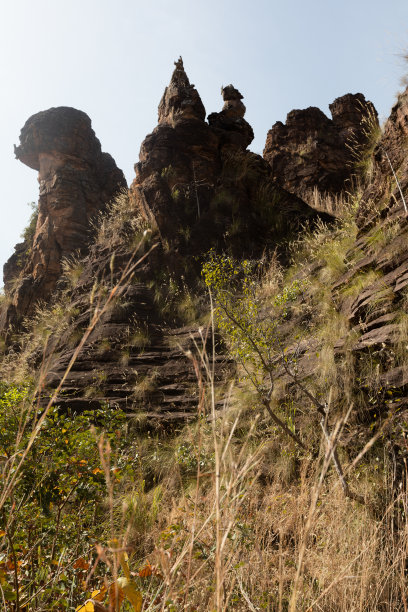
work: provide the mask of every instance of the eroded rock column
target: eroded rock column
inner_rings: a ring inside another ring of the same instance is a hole
[[[35,303],[40,299],[48,300],[61,275],[61,260],[75,252],[85,252],[89,244],[91,219],[107,205],[126,184],[122,171],[118,169],[112,157],[101,150],[101,146],[91,126],[91,120],[84,112],[68,107],[57,107],[33,115],[22,128],[19,146],[15,147],[16,158],[37,171],[40,191],[38,206],[38,218],[32,244],[26,246],[24,255],[19,257],[20,270],[13,263],[16,257],[12,256],[4,268],[5,287],[11,298],[11,304],[2,318],[3,327],[20,319],[31,312]]]

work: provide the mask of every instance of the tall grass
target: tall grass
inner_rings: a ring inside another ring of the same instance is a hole
[[[17,498],[17,485],[25,478],[35,445],[53,414],[53,404],[70,369],[101,317],[148,253],[138,258],[138,248],[110,292],[93,303],[93,314],[62,380],[45,407],[36,402],[48,368],[46,362],[32,385],[33,392],[7,405],[16,415],[18,432],[12,454],[0,457],[2,474],[0,500],[1,524],[0,595],[4,610],[72,610],[87,603],[99,612],[131,610],[130,600],[122,600],[121,579],[130,580],[141,597],[139,609],[148,612],[254,610],[276,612],[314,611],[335,612],[407,611],[406,564],[408,548],[406,442],[403,416],[382,414],[374,423],[360,422],[353,407],[356,368],[348,322],[340,306],[377,277],[370,272],[359,275],[333,298],[331,288],[362,254],[350,252],[357,232],[351,212],[333,229],[323,225],[310,232],[294,247],[292,268],[284,272],[274,257],[258,278],[255,299],[259,299],[259,313],[272,308],[285,282],[307,275],[308,282],[285,314],[281,332],[289,345],[312,340],[315,368],[305,376],[316,398],[329,398],[330,433],[322,431],[310,401],[282,376],[274,389],[273,404],[285,415],[287,426],[303,430],[303,448],[261,412],[255,394],[240,374],[221,390],[217,381],[214,333],[214,307],[209,307],[211,324],[202,326],[201,340],[188,355],[196,373],[197,419],[168,436],[155,434],[131,419],[122,427],[95,436],[99,463],[91,466],[101,480],[101,495],[90,503],[79,496],[76,482],[57,508],[57,526],[46,523],[54,508],[48,504],[41,516],[41,533],[25,551],[16,546],[18,535],[28,527],[18,522],[21,509],[35,492]],[[349,483],[364,499],[364,504],[345,496],[332,461],[337,453]],[[400,312],[401,336],[395,346],[398,364],[405,364],[404,349],[407,337],[406,317]],[[66,327],[65,313],[55,312],[56,321],[48,321],[55,334]],[[30,581],[24,577],[27,560],[44,571]],[[72,534],[63,533],[65,515],[76,518]],[[103,242],[117,227],[112,223],[100,229]],[[340,356],[335,346],[343,336],[345,348]],[[81,456],[81,461],[90,460],[91,446]],[[25,448],[19,445],[24,433],[29,433]],[[100,529],[89,534],[92,519]],[[78,271],[72,271],[72,285],[78,281]],[[115,450],[114,440],[122,436],[122,444]],[[143,397],[144,385],[134,391]],[[143,384],[154,384],[154,375]],[[6,433],[0,428],[0,444]]]

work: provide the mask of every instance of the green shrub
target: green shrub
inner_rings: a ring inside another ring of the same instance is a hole
[[[8,601],[19,601],[20,608],[30,600],[30,609],[67,610],[82,597],[80,568],[74,566],[77,558],[91,559],[94,543],[102,536],[106,523],[104,504],[106,493],[105,474],[101,468],[98,440],[103,435],[109,441],[113,451],[119,451],[121,442],[120,432],[125,418],[122,412],[105,406],[99,410],[77,414],[62,413],[57,407],[51,408],[27,455],[16,479],[1,509],[0,578],[4,594]],[[9,385],[2,383],[0,387],[0,441],[1,479],[5,487],[10,483],[23,452],[26,448],[42,409],[34,399],[31,384]],[[119,468],[115,475],[123,472],[123,468]]]

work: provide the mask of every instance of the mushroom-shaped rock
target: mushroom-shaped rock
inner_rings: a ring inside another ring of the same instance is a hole
[[[29,313],[37,300],[49,297],[61,275],[61,260],[77,251],[84,252],[89,245],[91,220],[99,211],[103,211],[108,203],[126,184],[122,171],[118,169],[112,157],[101,150],[101,146],[91,126],[91,120],[84,112],[68,107],[57,107],[33,115],[22,128],[19,146],[15,147],[16,158],[37,171],[40,188],[37,223],[32,243],[23,248],[18,244],[18,250],[24,253],[19,257],[21,281],[11,295],[17,319]],[[10,274],[16,275],[16,266],[7,263],[4,268],[6,288],[10,286]]]
[[[175,122],[193,119],[204,121],[205,117],[205,109],[200,97],[194,85],[191,84],[185,71],[182,58],[175,62],[175,68],[169,84],[166,88],[158,108],[158,116],[159,124],[167,124],[174,125]]]
[[[218,113],[211,113],[208,117],[209,125],[218,132],[222,144],[228,144],[236,146],[240,148],[246,149],[255,137],[251,126],[244,118],[246,108],[242,101],[243,95],[231,84],[221,89],[221,93],[224,101],[224,105],[222,111]]]

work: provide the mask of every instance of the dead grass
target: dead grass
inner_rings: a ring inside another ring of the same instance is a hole
[[[95,244],[99,246],[112,248],[122,246],[126,243],[132,249],[139,243],[144,232],[149,227],[137,208],[134,199],[130,197],[128,190],[123,190],[113,201],[106,212],[102,214],[95,220],[93,224],[96,233]]]
[[[316,342],[303,355],[316,365],[306,379],[316,396],[329,403],[331,431],[338,434],[327,441],[320,434],[319,423],[310,401],[288,383],[277,380],[276,409],[286,424],[302,430],[307,448],[301,449],[264,415],[250,386],[241,381],[228,389],[222,410],[216,410],[219,393],[210,359],[201,345],[195,347],[198,358],[192,357],[197,373],[197,420],[168,437],[151,434],[148,417],[142,412],[130,419],[127,449],[121,457],[112,457],[107,442],[100,441],[101,463],[106,478],[106,542],[99,542],[93,559],[97,565],[105,563],[111,580],[118,577],[117,548],[129,551],[131,569],[143,598],[143,612],[266,610],[273,612],[321,611],[326,612],[406,612],[406,565],[408,546],[407,470],[403,455],[392,463],[389,449],[396,444],[403,448],[396,426],[381,430],[381,423],[374,424],[371,437],[358,438],[356,448],[338,442],[353,432],[357,416],[352,412],[349,423],[341,420],[355,399],[355,364],[350,350],[349,322],[341,310],[341,300],[352,297],[378,278],[369,271],[357,276],[335,303],[330,287],[351,265],[349,252],[357,231],[351,212],[333,229],[321,224],[293,247],[293,267],[284,274],[275,257],[265,265],[258,281],[258,300],[272,312],[274,299],[288,280],[307,277],[307,283],[290,306],[282,327],[283,339],[295,345],[306,339]],[[13,366],[22,378],[28,376],[32,359],[42,351],[52,335],[62,335],[75,313],[62,305],[38,309],[29,332],[22,339],[22,355],[5,357],[2,368],[9,377]],[[124,197],[114,204],[115,215],[102,219],[98,244],[116,240],[133,216]],[[330,459],[337,448],[352,488],[364,497],[364,505],[345,497]],[[134,395],[142,400],[155,389],[156,372],[139,380]],[[144,348],[150,341],[143,328],[130,330],[127,349]],[[405,357],[408,329],[403,305],[400,315],[401,334],[396,349],[401,361]],[[194,319],[194,299],[183,294],[179,306],[184,317]],[[374,363],[366,359],[364,376],[374,390],[379,380]],[[138,478],[115,480],[113,474],[130,464],[138,468]],[[151,575],[144,577],[139,574],[148,560],[152,565]],[[335,343],[346,337],[343,355],[338,354]],[[103,384],[103,371],[95,382]],[[169,278],[170,291],[178,293]],[[121,356],[126,363],[129,352]]]

